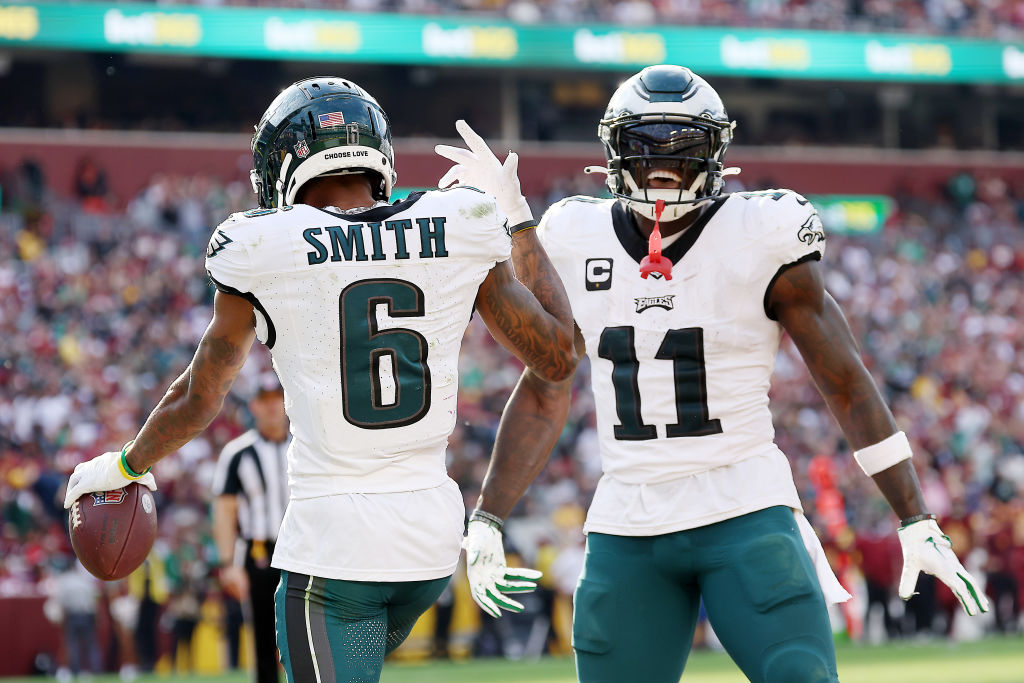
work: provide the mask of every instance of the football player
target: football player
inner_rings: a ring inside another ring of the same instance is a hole
[[[265,113],[252,140],[253,184],[260,208],[228,217],[213,233],[205,260],[216,289],[213,318],[188,369],[173,383],[133,442],[78,466],[70,478],[65,506],[85,493],[116,488],[138,480],[155,489],[151,466],[198,435],[216,415],[255,338],[268,346],[282,384],[293,439],[287,453],[290,498],[271,563],[283,573],[276,595],[277,643],[289,682],[378,681],[384,656],[404,640],[418,617],[434,602],[455,570],[465,527],[462,495],[445,470],[446,441],[455,424],[459,348],[472,313],[477,312],[495,337],[539,376],[554,382],[570,376],[576,365],[571,311],[563,287],[539,245],[529,207],[519,191],[515,153],[501,164],[464,122],[458,125],[471,149],[463,151],[476,172],[477,188],[419,192],[389,205],[396,178],[390,121],[373,96],[344,77],[321,77],[301,81],[283,90]],[[523,607],[506,594],[534,589],[539,571],[506,569],[501,534],[485,512],[472,515],[466,545],[475,598],[491,614]]]
[[[843,314],[823,286],[821,260],[827,239],[816,211],[805,198],[789,190],[722,194],[725,155],[734,128],[718,95],[706,81],[681,66],[650,66],[627,80],[613,95],[598,130],[608,161],[605,171],[612,200],[573,196],[549,208],[537,231],[568,292],[577,327],[577,343],[590,357],[603,473],[588,513],[585,566],[576,591],[573,639],[580,682],[676,682],[685,667],[702,597],[712,625],[728,652],[752,682],[818,683],[838,680],[826,602],[848,599],[825,562],[821,546],[803,515],[787,458],[776,445],[767,392],[782,332],[789,332],[865,473],[872,477],[901,521],[898,533],[905,559],[899,594],[909,599],[921,570],[935,575],[952,589],[969,615],[986,611],[989,605],[976,580],[965,571],[923,500],[906,435],[899,430],[860,357]],[[524,468],[545,459],[563,425],[547,417],[567,413],[571,379],[534,392],[541,401],[510,404],[503,415],[491,469],[513,458]],[[500,516],[512,507],[508,494],[484,485],[479,508]],[[527,369],[523,387],[544,382]]]

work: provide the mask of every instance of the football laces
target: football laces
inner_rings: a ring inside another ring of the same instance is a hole
[[[76,528],[81,525],[82,521],[80,510],[80,505],[79,501],[75,501],[72,506],[71,511],[71,519],[73,528]]]

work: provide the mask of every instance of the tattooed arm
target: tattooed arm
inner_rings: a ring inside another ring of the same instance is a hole
[[[574,324],[568,299],[561,281],[535,235],[535,230],[530,229],[516,233],[513,237],[512,260],[515,266],[515,273],[508,262],[499,263],[492,269],[479,288],[475,306],[493,337],[539,376],[550,381],[560,381],[572,375],[579,360],[574,347]]]
[[[845,318],[835,301],[825,289],[820,268],[816,262],[807,262],[789,268],[778,278],[768,295],[768,309],[793,338],[819,390],[852,448],[857,450],[880,442],[898,431],[894,419],[862,361],[854,339]],[[925,507],[917,477],[911,459],[906,459],[876,474],[872,477],[896,514],[902,519],[925,513]]]
[[[492,454],[482,486],[477,508],[502,518],[507,516],[525,491],[545,465],[564,428],[571,402],[571,390],[575,373],[560,382],[548,382],[527,368],[524,372],[502,413]],[[575,343],[577,353],[581,358],[585,351],[583,338],[577,327],[575,331]]]
[[[225,397],[246,358],[255,337],[255,319],[252,305],[243,298],[218,291],[215,296],[213,319],[205,332],[189,367],[173,382],[160,402],[151,414],[126,455],[129,467],[136,472],[143,472],[164,457],[199,435],[220,411]]]
[[[532,228],[513,235],[512,258],[516,277],[512,277],[507,263],[496,266],[480,289],[477,308],[492,334],[528,365],[502,414],[493,452],[483,484],[477,508],[502,518],[508,515],[525,490],[544,466],[564,426],[570,405],[571,387],[577,363],[584,351],[583,339],[575,325],[563,286]]]

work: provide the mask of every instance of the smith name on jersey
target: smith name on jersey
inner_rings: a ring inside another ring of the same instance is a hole
[[[303,205],[235,214],[215,230],[207,254],[207,270],[218,289],[250,299],[257,313],[257,337],[269,347],[283,386],[294,438],[289,461],[289,478],[293,499],[347,493],[382,493],[429,488],[447,480],[444,463],[446,440],[454,426],[460,345],[481,282],[495,263],[509,258],[511,246],[504,219],[491,197],[468,187],[414,194],[392,205],[381,205],[359,212],[336,212]]]
[[[766,311],[766,296],[776,278],[789,266],[824,255],[825,237],[818,215],[806,199],[793,192],[782,190],[729,195],[713,200],[691,227],[664,247],[663,254],[673,261],[671,281],[657,274],[641,279],[638,265],[648,251],[647,239],[640,233],[628,208],[620,201],[573,197],[554,205],[542,219],[538,233],[565,286],[591,362],[604,475],[588,517],[588,529],[637,535],[675,530],[730,517],[747,505],[763,506],[772,501],[719,501],[699,510],[682,501],[655,501],[659,484],[673,483],[664,489],[664,496],[679,496],[679,481],[750,460],[745,473],[725,476],[726,481],[764,476],[764,470],[788,492],[774,503],[800,507],[786,459],[776,447],[768,399],[770,379],[783,328]],[[629,525],[612,521],[627,507],[637,516]],[[603,517],[608,524],[592,524]]]

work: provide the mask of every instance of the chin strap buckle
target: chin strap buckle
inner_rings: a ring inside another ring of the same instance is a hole
[[[672,264],[670,260],[662,255],[661,246],[660,219],[665,207],[665,200],[657,199],[655,207],[655,223],[649,239],[649,254],[642,259],[640,266],[640,275],[644,280],[653,272],[661,273],[668,281],[672,279]]]

